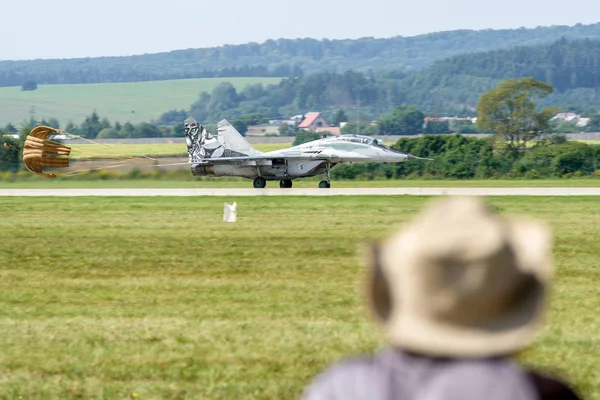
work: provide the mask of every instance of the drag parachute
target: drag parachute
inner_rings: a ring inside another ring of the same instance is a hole
[[[64,145],[47,139],[48,136],[59,133],[59,131],[53,128],[45,126],[38,126],[33,129],[27,137],[24,144],[23,153],[23,161],[27,169],[35,174],[51,178],[57,177],[55,174],[43,172],[43,168],[69,168],[69,156],[72,149]]]
[[[141,168],[156,164],[158,160],[148,155],[132,155],[128,154],[131,150],[125,146],[120,147],[102,143],[55,128],[44,126],[35,126],[27,136],[23,145],[22,159],[27,170],[37,175],[49,178],[78,175],[90,172],[101,171],[109,169],[122,169],[126,171],[135,168]],[[60,139],[72,140],[78,140],[68,146],[53,140]],[[4,148],[17,152],[18,148],[8,143],[3,143]]]

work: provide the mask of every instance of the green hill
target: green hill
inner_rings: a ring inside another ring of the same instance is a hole
[[[302,69],[305,74],[317,72],[343,72],[350,69],[361,71],[372,69],[394,69],[404,72],[410,72],[422,69],[435,61],[460,54],[550,43],[564,37],[568,39],[600,38],[600,23],[587,25],[539,27],[534,29],[474,30],[460,30],[434,33],[410,37],[395,37],[382,39],[368,38],[341,40],[289,39],[269,40],[261,44],[252,43],[211,48],[178,50],[172,52],[121,57],[110,57],[16,61],[0,61],[0,86],[19,86],[29,78],[41,83],[63,84],[76,83],[125,82],[222,76],[299,76]]]
[[[128,121],[132,123],[147,122],[157,118],[165,111],[171,109],[188,109],[190,105],[197,100],[200,92],[206,91],[210,92],[223,81],[231,82],[236,89],[243,89],[246,85],[260,83],[265,84],[278,83],[281,78],[206,78],[195,79],[126,83],[55,85],[41,85],[35,91],[22,91],[16,87],[8,87],[0,88],[0,127],[10,122],[16,124],[29,117],[33,105],[37,120],[54,117],[64,126],[70,121],[78,124],[95,110],[102,117],[106,117],[112,122],[118,121],[123,123]]]
[[[214,122],[222,118],[234,119],[242,115],[256,113],[271,117],[294,115],[316,110],[323,112],[331,120],[338,109],[347,110],[353,119],[357,118],[356,109],[360,105],[361,119],[373,119],[387,113],[400,104],[415,105],[428,114],[473,114],[478,100],[482,93],[493,88],[502,80],[529,76],[551,83],[557,91],[543,101],[541,105],[576,106],[584,110],[594,107],[600,109],[600,40],[585,39],[570,41],[562,39],[554,43],[456,56],[440,61],[421,71],[407,75],[393,71],[382,70],[366,73],[347,71],[342,74],[334,73],[317,73],[298,78],[285,78],[277,85],[256,88],[248,87],[242,93],[236,92],[234,88],[221,85],[215,92],[202,94],[201,99],[190,106],[187,113],[202,117],[203,121]]]
[[[158,120],[161,115],[170,110],[182,110],[210,124],[224,118],[233,119],[249,114],[260,114],[270,118],[287,117],[309,111],[322,111],[330,120],[338,109],[346,109],[355,119],[357,104],[365,118],[373,119],[404,103],[417,106],[427,113],[454,114],[468,112],[473,113],[480,95],[505,79],[529,76],[551,83],[556,89],[555,93],[544,100],[540,105],[576,106],[582,109],[600,108],[600,39],[567,40],[563,38],[551,43],[517,47],[486,52],[464,54],[437,61],[425,69],[409,74],[381,69],[364,73],[353,71],[341,73],[322,72],[301,77],[277,78],[220,78],[121,83],[66,85],[41,85],[35,91],[22,91],[18,88],[0,88],[0,126],[10,122],[16,123],[29,117],[30,106],[35,105],[37,119],[55,117],[64,125],[70,120],[78,124],[95,109],[99,115],[113,121],[138,123],[144,121]],[[172,113],[179,122],[181,113]],[[224,85],[223,81],[230,81],[232,85]]]
[[[455,110],[463,107],[474,109],[481,94],[497,85],[501,80],[531,77],[552,84],[556,92],[542,100],[541,105],[551,104],[560,106],[575,105],[582,108],[600,107],[600,40],[592,40],[588,39],[569,41],[564,38],[553,43],[535,46],[523,46],[512,49],[462,55],[439,61],[427,68],[403,79],[400,85],[400,90],[406,93],[406,102],[417,105],[424,109]]]

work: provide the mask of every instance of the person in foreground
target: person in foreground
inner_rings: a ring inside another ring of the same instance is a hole
[[[375,319],[381,327],[389,346],[373,356],[345,360],[317,376],[301,397],[305,400],[404,399],[509,400],[542,399],[577,399],[575,392],[562,382],[521,368],[513,361],[513,357],[532,342],[541,321],[553,272],[551,253],[551,234],[544,225],[527,219],[502,217],[489,210],[480,199],[469,198],[449,198],[431,204],[407,227],[371,247],[368,258],[369,274],[368,296]]]

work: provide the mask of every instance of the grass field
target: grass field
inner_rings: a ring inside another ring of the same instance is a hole
[[[188,109],[198,98],[201,91],[210,91],[221,82],[229,80],[238,90],[253,82],[266,84],[279,82],[281,78],[204,78],[177,80],[125,83],[81,84],[49,85],[40,85],[36,91],[21,91],[20,87],[0,87],[0,127],[10,122],[16,125],[25,119],[29,119],[31,106],[35,106],[35,115],[38,120],[54,117],[58,119],[63,127],[70,121],[80,125],[84,118],[95,110],[102,117],[106,117],[113,123],[117,121],[123,123],[128,121],[132,123],[147,122],[158,117],[163,113],[172,109]]]
[[[76,159],[87,157],[132,157],[148,156],[155,157],[176,156],[187,157],[187,149],[185,144],[177,143],[166,143],[162,144],[112,144],[108,145],[96,144],[78,144],[70,145],[72,151],[71,158]],[[257,144],[252,146],[257,150],[265,152],[277,150],[291,146],[291,144],[276,144]]]
[[[154,179],[104,180],[79,180],[74,178],[52,179],[33,177],[24,180],[18,180],[14,182],[0,181],[0,189],[16,189],[21,188],[25,189],[42,188],[52,189],[69,188],[247,188],[252,187],[252,181],[244,178],[215,178],[208,180]],[[600,179],[582,179],[498,180],[332,180],[332,187],[336,188],[387,187],[600,187]],[[293,188],[305,188],[316,187],[321,177],[310,178],[294,180]],[[267,181],[267,188],[278,188],[278,181]]]
[[[31,398],[88,398],[125,399],[136,393],[139,399],[227,398],[236,399],[295,399],[313,375],[341,357],[372,351],[380,344],[376,330],[368,321],[361,297],[363,273],[357,259],[357,245],[390,232],[396,224],[406,221],[425,203],[425,197],[263,198],[238,199],[238,223],[222,223],[223,198],[4,198],[0,204],[0,311],[0,399]],[[600,399],[599,352],[600,343],[598,242],[600,229],[597,198],[504,198],[488,199],[501,212],[533,214],[555,228],[556,279],[547,324],[535,346],[522,354],[522,361],[570,379],[587,399]]]
[[[91,157],[89,156],[102,157],[110,156],[114,157],[135,156],[152,156],[156,157],[165,156],[187,156],[187,150],[184,144],[165,143],[161,144],[112,144],[108,145],[94,144],[79,144],[69,145],[72,149],[72,158]],[[292,146],[293,138],[290,138],[290,143],[260,144],[254,144],[253,147],[260,151],[267,152],[282,149]],[[600,141],[586,140],[588,141],[580,141],[590,144],[600,144]],[[391,146],[396,142],[387,142],[386,144]]]
[[[593,145],[598,145],[600,144],[600,140],[578,140],[576,141],[581,142]]]

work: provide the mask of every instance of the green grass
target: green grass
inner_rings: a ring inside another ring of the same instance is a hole
[[[162,143],[160,144],[78,144],[68,145],[72,148],[71,158],[76,159],[84,157],[128,157],[133,156],[137,157],[142,156],[160,157],[171,156],[187,156],[187,149],[185,144],[169,143]],[[292,138],[290,138],[290,143],[262,143],[251,145],[257,150],[264,152],[268,152],[290,147],[292,146]],[[387,143],[391,145],[394,143]]]
[[[577,141],[592,145],[600,145],[600,140],[577,140]]]
[[[109,144],[105,145],[101,144],[78,144],[68,145],[72,148],[71,158],[75,159],[91,157],[101,158],[106,157],[138,157],[142,156],[159,157],[172,156],[183,157],[187,157],[187,149],[185,144],[177,143],[163,143],[161,144]],[[277,150],[291,146],[291,144],[285,144],[275,143],[273,144],[256,144],[252,146],[256,149],[265,152]]]
[[[231,198],[4,198],[0,204],[0,311],[0,399],[31,398],[89,398],[124,399],[137,392],[139,399],[227,398],[236,399],[296,399],[311,377],[342,356],[372,352],[380,342],[376,329],[370,324],[361,297],[363,273],[357,257],[357,245],[393,231],[394,226],[411,218],[427,199],[401,196],[397,197],[257,198],[238,199],[238,223],[222,223],[223,203]],[[555,228],[556,277],[548,320],[536,344],[521,356],[524,363],[557,373],[573,382],[586,398],[599,400],[598,349],[600,345],[598,242],[600,235],[600,218],[597,198],[503,198],[488,199],[501,212],[533,214]]]
[[[49,85],[40,85],[36,91],[21,91],[20,87],[8,87],[0,88],[0,127],[10,122],[15,125],[30,117],[30,107],[35,105],[36,119],[56,117],[64,127],[69,120],[79,125],[86,116],[96,110],[101,117],[106,117],[113,123],[117,121],[123,123],[128,121],[132,123],[148,122],[159,117],[162,113],[172,109],[188,109],[198,98],[201,91],[210,91],[221,82],[229,81],[239,90],[248,84],[257,83],[269,84],[279,82],[281,78],[204,78],[177,80],[125,83],[81,84]]]
[[[111,144],[107,145],[97,144],[74,144],[69,146],[72,148],[71,158],[76,159],[84,157],[108,157],[149,156],[154,157],[177,156],[187,156],[187,149],[185,144],[162,143],[160,144]],[[278,150],[292,146],[293,138],[290,138],[290,143],[274,143],[254,144],[253,147],[259,151],[266,152]],[[590,144],[599,144],[600,141],[587,140],[589,141],[580,141]],[[387,145],[394,145],[396,142],[388,142]]]
[[[167,178],[158,180],[151,179],[127,180],[80,180],[73,178],[50,179],[27,176],[27,180],[17,180],[13,182],[0,181],[0,189],[69,188],[247,188],[252,187],[252,181],[244,178],[212,178],[208,180],[183,180],[179,179],[171,180]],[[336,188],[369,187],[600,187],[600,179],[589,178],[581,179],[571,179],[509,180],[395,180],[332,180],[332,187]],[[307,188],[316,187],[321,177],[305,178],[293,181],[294,188]],[[267,181],[267,188],[275,188],[279,185],[278,181]]]

